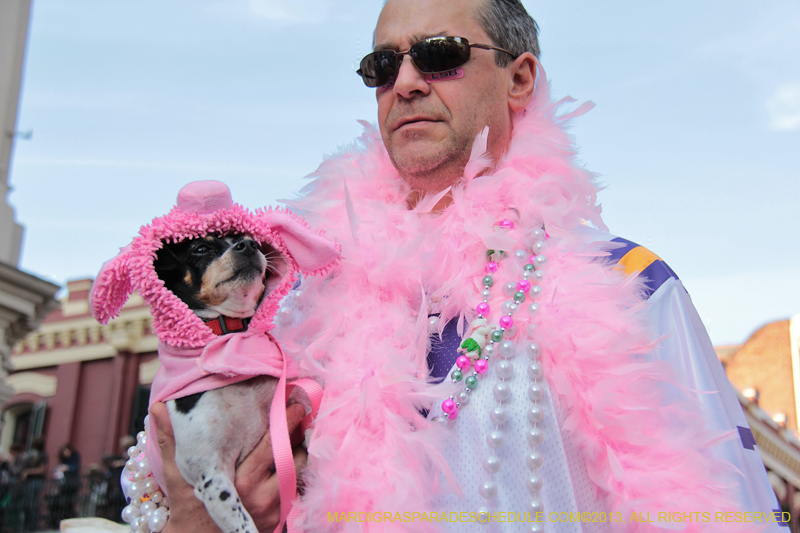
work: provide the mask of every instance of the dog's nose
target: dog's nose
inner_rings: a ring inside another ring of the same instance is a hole
[[[251,239],[245,239],[237,243],[234,247],[234,251],[241,254],[249,257],[255,254],[258,249],[257,243]]]

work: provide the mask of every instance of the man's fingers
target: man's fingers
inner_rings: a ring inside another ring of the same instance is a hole
[[[162,458],[166,461],[174,461],[175,453],[175,445],[173,429],[170,422],[168,410],[166,404],[158,402],[151,406],[149,412],[155,421],[157,428],[156,438],[161,451]]]
[[[306,414],[305,409],[301,404],[294,404],[287,407],[287,420],[288,432],[290,436],[291,444],[293,447],[298,445],[303,442],[304,438],[303,431],[299,429],[300,423]]]

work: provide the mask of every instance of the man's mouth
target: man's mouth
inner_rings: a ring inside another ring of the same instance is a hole
[[[421,125],[433,123],[438,121],[430,117],[422,116],[414,116],[401,119],[397,121],[395,127],[395,131],[405,126]]]

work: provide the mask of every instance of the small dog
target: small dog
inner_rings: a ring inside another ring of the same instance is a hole
[[[212,518],[224,532],[257,532],[251,517],[242,505],[233,483],[234,469],[253,449],[267,431],[270,405],[274,396],[278,379],[270,376],[261,376],[221,388],[194,394],[166,402],[175,436],[177,465],[184,479],[194,487],[196,496],[203,502]],[[243,330],[264,296],[267,279],[271,273],[269,261],[254,239],[244,235],[209,236],[177,243],[166,243],[158,253],[154,265],[156,272],[167,288],[182,300],[198,316],[206,321],[221,320],[220,325],[225,323],[225,317],[240,319]],[[304,396],[292,395],[288,403],[307,403]]]
[[[176,440],[176,459],[180,472],[206,506],[212,518],[225,533],[258,533],[233,486],[234,469],[253,449],[269,429],[281,495],[281,517],[278,532],[288,518],[296,492],[296,481],[285,417],[288,390],[293,390],[289,398],[312,410],[301,422],[302,429],[310,429],[323,392],[314,381],[301,378],[288,384],[287,379],[300,377],[301,370],[269,334],[282,297],[289,292],[298,275],[326,275],[339,262],[341,250],[335,243],[310,230],[302,219],[287,211],[269,209],[252,212],[233,202],[229,187],[218,180],[189,183],[179,191],[177,203],[169,213],[140,228],[139,235],[101,268],[90,293],[90,309],[102,325],[118,315],[132,293],[136,290],[150,307],[153,330],[161,341],[158,349],[161,366],[152,381],[150,403],[166,401]],[[163,486],[160,451],[154,439],[147,440],[146,453],[153,477]],[[133,472],[126,479],[134,484]],[[307,392],[309,401],[297,388]]]

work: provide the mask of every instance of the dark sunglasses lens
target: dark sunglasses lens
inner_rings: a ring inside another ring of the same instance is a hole
[[[416,67],[423,73],[435,73],[448,71],[460,67],[467,63],[470,57],[470,49],[467,40],[455,37],[434,38],[423,41],[412,46],[409,54],[412,58]]]
[[[371,87],[379,87],[391,83],[394,79],[396,72],[396,56],[394,51],[376,51],[364,57],[361,62],[360,67],[360,74],[366,86]]]

